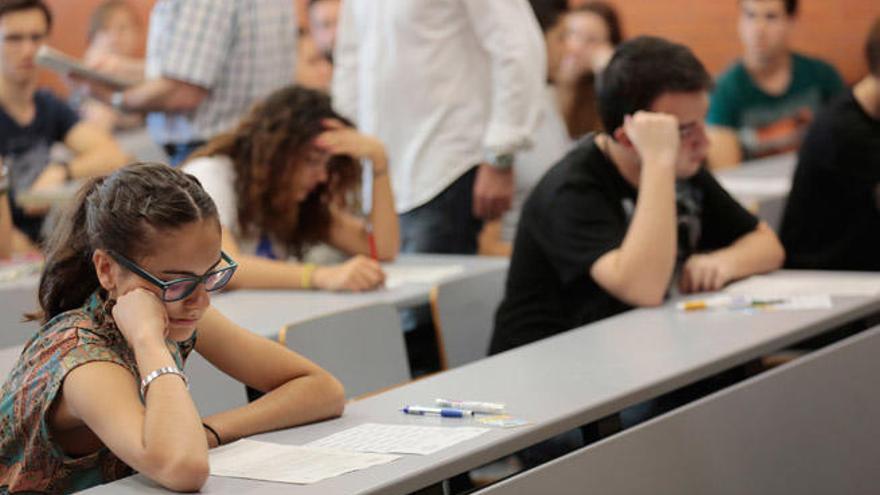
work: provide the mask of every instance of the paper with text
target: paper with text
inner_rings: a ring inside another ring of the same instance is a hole
[[[464,267],[460,265],[413,266],[408,266],[404,265],[396,266],[387,265],[382,267],[386,276],[385,287],[391,289],[407,284],[421,284],[434,285],[448,278],[459,274],[464,271]]]
[[[209,451],[210,475],[298,484],[308,484],[374,466],[389,463],[401,457],[400,456],[381,454],[371,454],[277,444],[244,439]]]
[[[364,452],[428,455],[488,432],[489,428],[469,427],[446,427],[365,423],[307,444],[310,447],[319,447]]]
[[[742,281],[732,284],[725,289],[726,293],[759,297],[778,297],[816,295],[856,296],[871,296],[880,293],[880,273],[875,277],[858,276],[842,274],[815,276],[795,274],[788,276],[780,273],[769,276],[754,276]]]
[[[717,181],[732,195],[738,197],[747,197],[780,196],[787,195],[791,188],[791,178],[785,177],[731,177],[719,176]]]

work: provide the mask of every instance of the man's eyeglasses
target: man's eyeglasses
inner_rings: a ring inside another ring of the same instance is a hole
[[[226,262],[227,266],[209,271],[201,276],[180,278],[168,281],[164,281],[151,274],[132,261],[121,255],[112,251],[108,251],[109,255],[121,265],[145,280],[162,289],[160,300],[167,302],[175,302],[186,298],[192,294],[200,283],[204,283],[206,291],[211,292],[219,290],[226,286],[239,265],[234,260],[221,250],[221,259]]]

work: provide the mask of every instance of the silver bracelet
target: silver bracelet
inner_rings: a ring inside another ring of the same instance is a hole
[[[148,387],[152,381],[161,376],[167,374],[172,374],[180,376],[188,390],[188,380],[186,376],[182,371],[175,367],[162,367],[151,372],[142,379],[140,386],[140,394],[142,401],[145,401],[145,396]]]

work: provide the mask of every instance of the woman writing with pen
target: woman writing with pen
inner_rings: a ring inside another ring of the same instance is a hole
[[[185,170],[200,180],[217,205],[223,232],[223,249],[240,262],[239,272],[230,286],[237,288],[281,288],[361,291],[379,287],[385,279],[378,261],[395,259],[399,248],[399,232],[384,147],[378,140],[360,133],[332,110],[328,96],[316,91],[292,86],[277,91],[255,106],[232,132],[217,137],[198,150],[185,166]],[[356,213],[361,172],[359,162],[369,163],[372,170],[372,202],[368,219],[360,218]],[[328,245],[352,257],[343,263],[318,265],[310,262],[309,252],[319,245]]]

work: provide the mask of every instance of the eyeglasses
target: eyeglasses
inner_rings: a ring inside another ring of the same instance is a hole
[[[238,267],[237,263],[223,251],[221,251],[221,258],[228,265],[216,270],[212,270],[200,276],[180,278],[169,281],[164,281],[151,274],[132,261],[121,255],[112,251],[108,251],[109,255],[121,265],[145,280],[162,289],[160,300],[167,302],[175,302],[186,298],[193,293],[200,283],[204,283],[206,291],[211,292],[219,290],[226,286]]]

